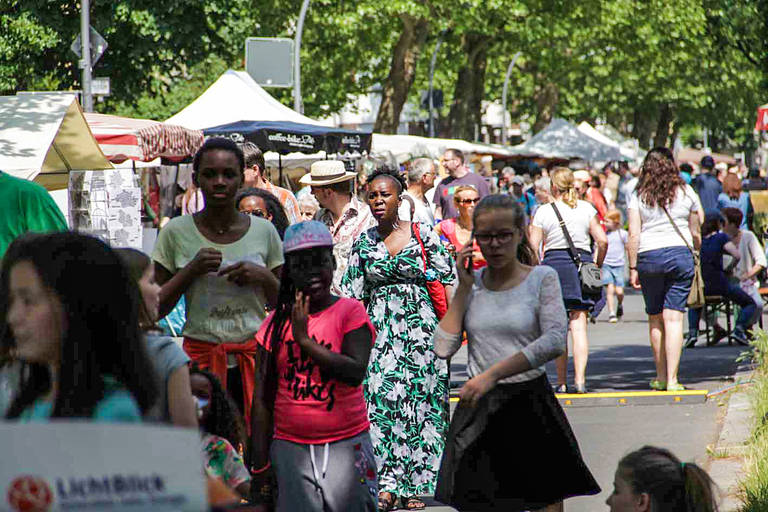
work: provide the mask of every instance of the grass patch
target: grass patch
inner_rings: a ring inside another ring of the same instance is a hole
[[[749,440],[746,459],[746,475],[740,484],[741,496],[744,505],[741,512],[763,512],[768,511],[768,333],[755,328],[754,333],[752,360],[756,364],[756,368],[749,394],[755,418],[751,439]]]

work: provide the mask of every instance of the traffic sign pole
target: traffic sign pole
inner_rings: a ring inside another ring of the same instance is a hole
[[[92,65],[90,47],[91,49],[90,32],[90,0],[81,0],[81,46],[83,50],[81,55],[80,65],[82,69],[83,110],[87,112],[93,112],[93,102],[91,82]]]

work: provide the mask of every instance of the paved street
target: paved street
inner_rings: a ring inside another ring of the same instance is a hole
[[[612,488],[613,475],[617,463],[623,454],[647,444],[667,447],[684,460],[694,460],[701,463],[706,462],[707,446],[715,441],[718,433],[718,405],[716,399],[699,404],[581,407],[565,407],[566,412],[578,439],[585,460],[604,491],[598,496],[572,499],[565,502],[568,512],[589,512],[608,509],[604,503]],[[642,298],[639,294],[628,296],[625,302],[625,316],[622,322],[614,324],[607,323],[607,311],[603,313],[597,324],[589,326],[590,354],[587,375],[588,387],[594,391],[647,391],[649,380],[655,376],[653,360],[648,342],[647,324]],[[729,346],[724,342],[714,347],[705,348],[703,338],[698,347],[683,351],[680,375],[681,382],[694,389],[714,391],[727,385],[735,370],[735,360],[745,347]],[[464,349],[453,359],[452,378],[456,386],[465,378],[466,354]],[[555,382],[555,368],[552,362],[547,368],[550,380]]]

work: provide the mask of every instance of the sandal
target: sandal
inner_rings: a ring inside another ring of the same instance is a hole
[[[683,385],[678,382],[678,383],[671,384],[667,384],[666,389],[666,391],[673,392],[677,392],[686,390],[687,388]]]
[[[384,491],[379,493],[378,498],[378,512],[388,512],[395,509],[397,506],[398,500],[396,496],[392,493]]]
[[[667,384],[665,381],[661,381],[656,379],[650,381],[649,386],[652,390],[660,391],[664,391],[667,390]]]
[[[409,498],[401,498],[401,508],[408,510],[423,510],[426,506],[424,502],[417,497],[414,496]]]

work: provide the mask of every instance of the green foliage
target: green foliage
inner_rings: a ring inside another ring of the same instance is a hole
[[[743,512],[761,512],[768,509],[768,425],[766,421],[768,417],[768,334],[764,331],[758,330],[753,343],[755,350],[754,361],[757,366],[753,379],[753,384],[750,390],[750,397],[755,421],[752,437],[749,442],[747,453],[746,475],[741,482],[740,487],[741,498],[744,503]]]

